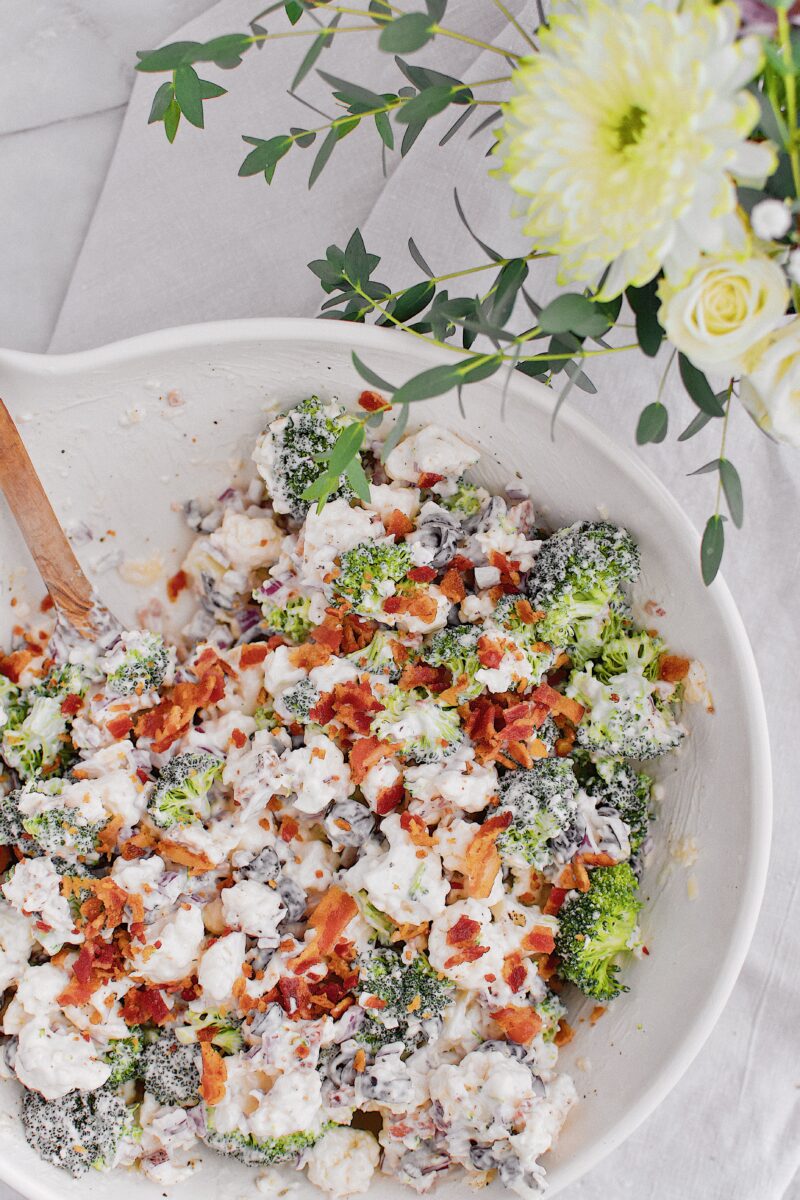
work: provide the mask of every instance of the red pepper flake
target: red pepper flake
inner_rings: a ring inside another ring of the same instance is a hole
[[[182,592],[190,585],[185,570],[181,569],[168,579],[166,586],[167,595],[169,600],[174,603]]]

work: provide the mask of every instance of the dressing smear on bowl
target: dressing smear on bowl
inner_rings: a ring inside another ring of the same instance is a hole
[[[2,1023],[4,1073],[19,1080],[24,1135],[42,1158],[72,1173],[128,1167],[167,1187],[197,1170],[202,1149],[237,1158],[272,1180],[298,1169],[330,1196],[362,1194],[379,1171],[422,1193],[458,1172],[529,1198],[546,1186],[542,1163],[577,1096],[570,1078],[558,1071],[558,1048],[573,1037],[565,1003],[575,988],[597,1001],[597,1015],[624,990],[625,960],[640,950],[638,879],[649,847],[652,781],[641,765],[679,745],[679,711],[690,663],[634,622],[627,595],[640,567],[632,537],[607,521],[586,521],[549,534],[538,527],[533,502],[518,489],[495,495],[468,480],[479,453],[451,431],[429,425],[386,452],[372,426],[361,459],[370,498],[349,470],[322,506],[308,499],[333,444],[355,416],[313,397],[272,421],[254,447],[257,481],[184,506],[196,539],[166,594],[193,593],[196,612],[173,646],[154,630],[110,631],[99,644],[79,643],[42,620],[17,631],[0,664],[0,894],[0,975],[7,1001]]]

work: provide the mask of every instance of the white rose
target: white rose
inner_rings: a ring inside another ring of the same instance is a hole
[[[800,447],[800,318],[795,318],[781,329],[771,334],[751,350],[745,361],[746,374],[741,380],[740,399],[759,427],[776,440]]]
[[[729,374],[741,374],[743,355],[757,342],[776,327],[785,313],[789,297],[788,287],[782,269],[766,256],[755,256],[746,260],[726,259],[714,260],[697,271],[686,286],[676,289],[663,281],[659,290],[661,301],[659,319],[670,341],[700,369],[711,369]]]

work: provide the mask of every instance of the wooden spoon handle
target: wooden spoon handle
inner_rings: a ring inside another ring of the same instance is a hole
[[[57,609],[79,632],[90,638],[95,636],[97,602],[92,589],[54,512],[17,429],[4,403],[0,399],[0,486]]]

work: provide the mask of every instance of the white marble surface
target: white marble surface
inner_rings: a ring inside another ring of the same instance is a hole
[[[304,185],[310,159],[299,154],[284,161],[270,190],[257,180],[237,180],[241,133],[268,134],[305,119],[285,91],[296,54],[263,55],[223,81],[233,94],[209,106],[206,132],[182,130],[174,148],[145,124],[154,80],[139,78],[126,116],[134,52],[174,35],[206,37],[240,28],[255,6],[240,0],[27,0],[0,0],[0,271],[0,344],[25,349],[66,351],[165,325],[240,315],[313,315],[321,295],[305,264],[360,223],[369,247],[382,254],[390,279],[414,279],[404,245],[411,232],[438,271],[480,260],[453,214],[450,196],[454,182],[484,234],[513,249],[506,193],[486,178],[477,143],[454,142],[443,152],[427,153],[432,129],[403,163],[393,159],[388,180],[382,178],[375,144],[361,131],[345,142],[311,194]],[[797,684],[799,456],[769,444],[739,412],[731,428],[730,454],[743,473],[747,499],[746,529],[732,538],[725,570],[754,645],[766,693],[775,762],[776,832],[768,892],[747,964],[718,1028],[672,1095],[628,1142],[564,1196],[564,1200],[800,1200],[800,1069],[798,1062],[800,995],[797,780],[800,775]],[[654,394],[662,364],[619,357],[592,371],[601,390],[594,400],[572,397],[622,441],[631,442],[636,412]],[[672,440],[644,452],[650,464],[679,497],[699,527],[713,504],[710,476],[687,480],[686,473],[717,454],[713,429],[682,450]],[[688,423],[688,404],[674,380],[665,391],[674,430]],[[333,50],[326,68],[377,86],[381,67],[349,69]],[[472,51],[457,46],[444,65],[456,71],[471,69]],[[479,0],[451,0],[452,13],[474,17]],[[479,14],[491,34],[493,6],[483,3]]]

